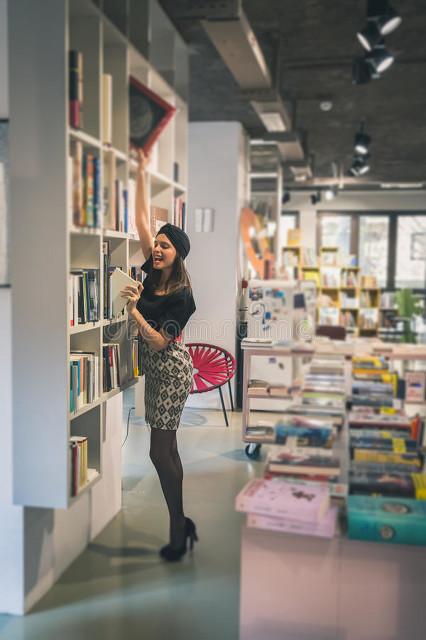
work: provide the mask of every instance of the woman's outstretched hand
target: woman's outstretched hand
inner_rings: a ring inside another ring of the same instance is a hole
[[[137,303],[140,297],[143,290],[143,285],[139,282],[137,287],[132,285],[127,286],[120,292],[122,297],[127,299],[127,311],[131,314],[136,308]]]
[[[144,172],[149,164],[150,160],[150,155],[145,153],[143,149],[139,148],[138,151],[138,167],[140,172]]]

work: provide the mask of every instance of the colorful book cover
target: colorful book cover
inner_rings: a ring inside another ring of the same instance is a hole
[[[353,453],[353,459],[357,462],[388,463],[398,465],[398,464],[409,465],[419,469],[422,465],[422,461],[418,453],[395,453],[391,451],[387,452],[383,451],[375,451],[363,449],[355,449]]]
[[[350,494],[354,494],[384,496],[402,496],[422,500],[426,500],[426,475],[417,473],[381,473],[383,474],[372,473],[367,470],[357,470],[351,469],[349,473],[349,490]]]
[[[307,535],[324,538],[333,538],[336,530],[337,514],[337,507],[330,507],[328,511],[320,521],[316,523],[311,523],[301,522],[287,518],[281,518],[249,513],[247,516],[247,526],[251,528],[255,528],[280,532],[289,533],[294,533],[300,535]]]
[[[340,473],[340,462],[337,457],[325,455],[322,456],[318,455],[281,453],[269,458],[268,469],[271,473],[290,472],[296,474],[309,474],[316,475],[335,476]]]
[[[249,482],[237,496],[235,503],[237,511],[285,518],[289,518],[303,522],[318,522],[328,510],[330,504],[328,486],[320,484],[307,487],[299,484],[273,478],[269,480],[263,479],[255,479]]]
[[[366,437],[350,436],[350,446],[351,450],[358,449],[365,449],[390,451],[396,453],[417,452],[417,442],[411,438],[395,437],[386,438],[382,437]]]
[[[426,501],[422,501],[406,498],[357,496],[348,496],[348,537],[354,539],[401,544],[426,545]]]

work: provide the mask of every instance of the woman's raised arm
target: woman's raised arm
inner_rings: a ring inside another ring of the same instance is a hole
[[[146,261],[152,253],[153,241],[151,234],[149,220],[149,210],[148,195],[146,181],[146,169],[149,159],[141,149],[138,155],[139,162],[137,177],[136,202],[136,206],[135,219],[142,251]]]

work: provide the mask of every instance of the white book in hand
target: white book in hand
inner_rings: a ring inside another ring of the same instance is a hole
[[[118,268],[114,270],[111,276],[111,290],[112,308],[113,316],[116,316],[123,311],[127,303],[128,299],[122,296],[121,291],[128,286],[133,286],[137,287],[139,283],[124,272]]]

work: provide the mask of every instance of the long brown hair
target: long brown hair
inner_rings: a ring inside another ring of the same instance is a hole
[[[165,289],[167,293],[170,293],[178,291],[183,288],[189,288],[189,290],[192,294],[192,290],[190,278],[185,266],[183,258],[177,253],[174,262],[173,262],[171,274],[165,284]],[[152,267],[149,275],[150,275],[151,284],[153,291],[159,287],[161,278],[161,270],[157,270]]]

